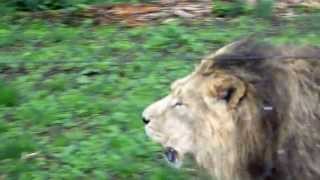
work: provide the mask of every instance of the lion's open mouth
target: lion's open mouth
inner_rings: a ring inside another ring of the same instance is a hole
[[[164,155],[165,155],[165,159],[172,165],[177,168],[179,168],[180,167],[182,163],[180,159],[179,160],[179,155],[178,151],[171,147],[167,147],[165,150]]]

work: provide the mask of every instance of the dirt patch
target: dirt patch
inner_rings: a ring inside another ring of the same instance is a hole
[[[179,0],[177,1],[161,1],[157,3],[133,4],[100,5],[92,6],[85,9],[77,10],[72,12],[63,10],[56,11],[52,11],[38,12],[32,14],[32,17],[48,19],[52,21],[62,21],[67,23],[76,24],[85,20],[88,19],[92,20],[94,24],[99,25],[103,25],[113,23],[120,23],[127,26],[137,26],[153,22],[159,23],[168,20],[166,19],[174,18],[178,17],[190,20],[200,19],[208,16],[211,12],[212,4],[210,0],[198,0],[194,1],[188,0]]]
[[[208,19],[217,18],[215,15],[215,1],[207,0],[161,0],[160,2],[154,3],[126,4],[128,3],[109,5],[108,4],[102,5],[95,5],[73,10],[58,10],[44,11],[31,13],[31,18],[41,18],[49,21],[66,23],[67,24],[78,25],[87,20],[96,25],[104,25],[114,23],[119,23],[126,26],[132,27],[152,23],[158,23],[170,21],[174,18],[180,18],[189,21],[204,21]],[[320,0],[278,0],[273,5],[274,10],[273,15],[279,17],[283,16],[288,17],[294,16],[297,14],[292,9],[299,7],[304,7],[312,9],[320,9]],[[257,5],[258,0],[247,0],[244,2],[253,6]],[[233,0],[221,0],[229,3],[233,3]],[[20,17],[27,17],[24,12]]]
[[[69,68],[65,68],[61,66],[54,66],[52,67],[47,71],[42,74],[43,79],[47,79],[50,78],[50,77],[60,73],[70,73],[79,72],[80,70],[80,68],[75,67]]]
[[[13,79],[18,76],[25,75],[29,73],[27,69],[24,65],[19,65],[18,67],[14,67],[6,65],[2,65],[1,67],[0,65],[0,75],[1,75],[6,79]]]

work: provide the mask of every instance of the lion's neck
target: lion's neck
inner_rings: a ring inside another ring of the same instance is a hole
[[[261,132],[262,127],[256,123],[251,123],[255,117],[247,116],[247,120],[241,119],[241,120],[246,122],[241,125],[241,131],[239,131],[239,124],[235,123],[235,119],[224,119],[224,122],[216,122],[218,119],[206,121],[201,130],[201,139],[197,140],[197,147],[201,148],[195,153],[197,163],[208,171],[211,175],[215,176],[219,179],[228,180],[249,180],[251,175],[250,168],[256,162],[264,162],[268,155],[267,150],[262,150],[267,147],[260,143],[265,141],[262,140],[265,136],[256,132]],[[259,155],[253,152],[264,152],[264,154]],[[256,157],[251,157],[253,153]]]
[[[209,172],[213,176],[217,177],[219,179],[232,180],[241,180],[236,178],[244,176],[236,173],[240,172],[245,172],[243,171],[239,171],[238,168],[241,168],[241,162],[237,160],[238,158],[236,143],[237,139],[234,133],[235,133],[234,127],[230,126],[228,130],[222,128],[224,127],[217,127],[213,125],[210,125],[210,130],[202,129],[202,133],[201,140],[197,141],[198,145],[196,146],[201,148],[196,152],[196,157],[197,163]]]

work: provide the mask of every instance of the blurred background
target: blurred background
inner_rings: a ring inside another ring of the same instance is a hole
[[[189,73],[203,56],[230,42],[252,35],[259,39],[264,38],[268,41],[278,44],[286,43],[299,45],[306,44],[316,45],[320,43],[320,0],[283,0],[279,1],[265,0],[162,0],[158,1],[134,0],[0,0],[0,180],[13,179],[111,179],[168,180],[207,179],[203,173],[191,165],[178,170],[169,167],[163,159],[161,146],[153,143],[146,137],[140,115],[144,107],[168,92],[170,82]]]

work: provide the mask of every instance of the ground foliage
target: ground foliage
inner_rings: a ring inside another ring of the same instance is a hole
[[[170,82],[189,73],[202,56],[231,41],[253,34],[258,38],[266,36],[272,43],[320,44],[318,15],[299,17],[287,20],[265,20],[244,16],[239,16],[225,20],[213,20],[205,22],[187,22],[177,19],[157,24],[140,26],[129,28],[116,24],[104,26],[96,26],[89,22],[84,22],[77,26],[55,23],[43,19],[23,18],[12,20],[11,15],[1,16],[0,25],[0,174],[0,179],[135,179],[191,179],[199,175],[188,169],[176,170],[168,167],[162,158],[161,147],[149,141],[145,135],[140,115],[144,107],[167,92]]]

